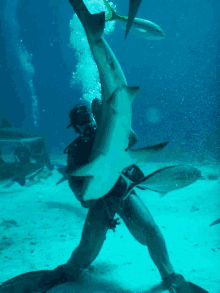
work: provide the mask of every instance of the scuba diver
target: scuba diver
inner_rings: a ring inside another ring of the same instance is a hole
[[[24,164],[30,163],[31,159],[31,155],[30,151],[27,147],[23,146],[20,146],[16,148],[13,153],[15,161],[15,162],[19,163]]]
[[[51,163],[49,155],[46,148],[45,142],[42,138],[41,140],[33,141],[30,146],[30,150],[31,158],[35,160],[38,164],[46,165],[49,170],[52,171],[54,168],[53,164]]]
[[[56,285],[70,281],[77,281],[83,270],[89,267],[99,254],[105,240],[107,231],[111,228],[114,232],[119,222],[119,218],[114,218],[117,213],[124,222],[134,238],[141,244],[147,247],[151,258],[156,266],[161,276],[163,287],[173,293],[184,293],[207,292],[196,285],[186,281],[182,275],[176,273],[170,261],[164,238],[148,209],[135,192],[134,190],[123,200],[123,196],[127,188],[127,184],[121,175],[113,188],[103,197],[96,200],[83,201],[80,192],[84,179],[83,177],[68,176],[69,185],[74,194],[84,208],[88,208],[88,213],[84,225],[80,242],[73,252],[66,264],[61,265],[53,270],[30,272],[14,278],[4,283],[0,286],[0,293],[6,291],[1,291],[1,287],[7,286],[16,288],[16,283],[23,282],[29,293],[32,292],[45,292]],[[68,167],[72,170],[78,168],[84,164],[88,163],[99,121],[98,109],[100,108],[100,103],[98,99],[94,99],[92,104],[92,108],[94,115],[88,107],[81,105],[77,105],[69,112],[70,122],[67,128],[72,127],[79,136],[63,151],[68,154],[67,163]],[[135,164],[122,170],[124,175],[134,182],[138,181],[144,177],[143,173]],[[134,138],[129,141],[128,149],[136,142],[134,133],[129,136]],[[18,293],[14,289],[13,293]]]

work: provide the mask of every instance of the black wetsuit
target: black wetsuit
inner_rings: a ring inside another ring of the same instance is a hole
[[[166,276],[174,271],[170,262],[163,237],[158,227],[154,221],[148,209],[134,191],[124,200],[121,199],[127,187],[124,179],[120,176],[116,183],[109,193],[102,198],[93,201],[89,209],[85,222],[80,243],[74,251],[66,266],[69,272],[74,278],[74,273],[89,266],[97,257],[106,238],[106,234],[109,228],[109,216],[113,219],[116,213],[120,216],[135,239],[142,244],[148,247],[151,257],[158,269],[162,277]],[[68,149],[68,169],[74,169],[87,163],[91,152],[94,139],[85,142],[79,137],[72,143]],[[140,180],[144,175],[137,166],[133,165],[123,170],[123,173],[133,181]],[[77,198],[81,201],[80,192],[77,194],[77,186],[81,186],[83,182],[83,177],[77,177],[69,176],[69,185]]]

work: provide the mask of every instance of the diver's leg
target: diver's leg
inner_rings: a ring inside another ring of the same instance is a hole
[[[71,273],[74,279],[74,273],[83,269],[87,268],[95,259],[98,255],[106,238],[106,234],[108,229],[109,221],[109,216],[104,205],[103,200],[99,199],[94,206],[89,209],[87,216],[82,233],[81,239],[79,244],[72,254],[70,258],[67,262],[65,266],[68,273],[68,277],[71,278]],[[110,209],[109,211],[112,213],[112,217],[114,216],[114,212]]]
[[[146,206],[140,199],[137,195],[133,194],[127,197],[117,211],[117,212],[124,221],[127,227],[136,240],[142,244],[147,246],[151,257],[158,269],[162,278],[163,279],[167,277],[172,274],[174,270],[169,258],[164,238]]]

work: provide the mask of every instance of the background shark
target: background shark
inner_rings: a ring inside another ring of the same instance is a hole
[[[13,127],[7,119],[3,118],[1,118],[0,121],[0,142],[7,142],[24,141],[24,142],[28,141],[32,141],[36,140],[41,139],[41,137],[33,131],[26,128],[17,128]]]
[[[24,164],[22,164],[18,162],[11,162],[13,163],[5,162],[1,157],[0,159],[0,185],[3,186],[7,187],[11,186],[14,182],[16,182],[22,186],[26,185],[25,184],[27,179],[31,180],[43,170],[43,168],[41,164],[31,163],[31,162]]]

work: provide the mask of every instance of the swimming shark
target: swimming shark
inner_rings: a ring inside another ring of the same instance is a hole
[[[165,38],[165,35],[161,28],[158,25],[151,21],[139,18],[134,18],[132,25],[130,30],[136,35],[143,38],[147,39],[156,40],[160,40]],[[123,28],[126,28],[126,25],[128,21],[128,17],[119,15],[114,11],[106,0],[104,0],[104,2],[106,6],[108,11],[108,15],[105,18],[106,21],[110,21],[115,20],[119,22]]]
[[[19,185],[23,186],[27,183],[26,182],[27,179],[32,180],[41,172],[42,172],[43,168],[41,164],[31,163],[31,162],[24,164],[23,164],[16,162],[5,162],[1,157],[0,159],[0,185],[6,187],[10,187],[16,181]]]
[[[122,170],[126,167],[141,161],[146,160],[154,153],[164,148],[167,144],[167,142],[158,145],[135,150],[126,149],[129,143],[129,135],[131,131],[132,107],[132,103],[140,87],[128,87],[126,79],[119,63],[111,49],[102,35],[104,30],[105,22],[105,13],[91,14],[85,5],[82,0],[69,0],[69,1],[80,20],[85,30],[92,53],[98,68],[102,89],[102,103],[101,108],[100,121],[89,160],[89,163],[75,170],[71,170],[71,167],[67,169],[67,174],[74,176],[85,176],[85,178],[81,192],[82,200],[88,200],[101,198],[110,191],[118,179]]]
[[[12,142],[19,141],[23,142],[34,141],[40,139],[42,139],[42,137],[41,137],[33,131],[25,128],[16,128],[12,126],[8,120],[4,118],[0,118],[0,142]]]
[[[129,137],[131,130],[132,104],[140,87],[128,87],[126,79],[119,63],[111,49],[102,35],[104,30],[105,22],[105,13],[91,14],[85,5],[82,0],[69,0],[69,1],[82,24],[85,30],[92,53],[98,68],[102,91],[102,101],[99,126],[96,133],[91,154],[89,159],[89,163],[72,171],[70,166],[67,170],[67,174],[74,176],[86,176],[81,191],[81,198],[83,201],[101,198],[110,191],[118,179],[123,169],[131,165],[147,159],[154,153],[164,148],[167,144],[167,142],[154,146],[133,150],[127,149],[129,142]]]

